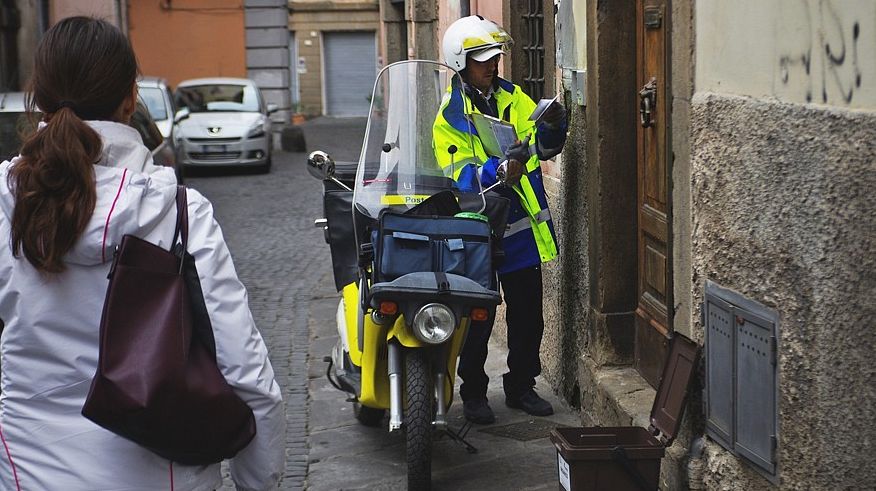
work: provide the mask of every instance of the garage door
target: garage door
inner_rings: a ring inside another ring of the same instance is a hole
[[[324,47],[326,102],[326,113],[331,116],[367,116],[370,105],[369,100],[376,76],[377,64],[375,33],[369,30],[368,32],[326,32],[323,39]]]

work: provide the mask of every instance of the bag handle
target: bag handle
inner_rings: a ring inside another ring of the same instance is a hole
[[[180,260],[180,274],[182,271],[185,254],[187,250],[188,230],[188,223],[187,200],[186,187],[178,184],[176,197],[177,219],[174,235],[172,243],[172,248],[176,246],[178,238],[182,240],[180,246],[176,253]]]

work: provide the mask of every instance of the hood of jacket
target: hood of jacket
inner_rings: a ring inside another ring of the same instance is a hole
[[[144,237],[151,233],[175,203],[177,182],[173,169],[154,165],[149,151],[143,144],[139,134],[127,125],[105,121],[86,121],[99,134],[103,142],[102,156],[95,166],[95,181],[97,193],[97,200],[94,211],[80,238],[64,259],[68,263],[83,265],[96,265],[111,261],[115,248],[126,234]],[[20,156],[0,163],[0,219],[10,223],[15,204],[15,198],[8,181],[9,170],[20,161]],[[167,248],[172,237],[167,237],[160,245]]]

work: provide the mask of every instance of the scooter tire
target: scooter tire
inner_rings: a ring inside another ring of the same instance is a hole
[[[386,412],[386,409],[380,409],[364,406],[358,403],[354,403],[354,413],[356,418],[362,426],[375,427],[380,426]]]
[[[431,486],[432,415],[434,407],[434,398],[433,381],[428,361],[423,350],[411,350],[406,353],[405,359],[406,377],[406,393],[407,399],[404,425],[406,437],[406,457],[408,468],[408,490],[429,490]]]

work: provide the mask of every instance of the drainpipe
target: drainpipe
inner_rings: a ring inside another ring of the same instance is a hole
[[[690,447],[690,455],[687,466],[688,480],[689,490],[694,491],[704,490],[703,478],[705,462],[703,458],[705,443],[705,438],[701,435],[692,440]]]
[[[129,36],[128,35],[127,0],[115,0],[115,7],[117,20],[117,24],[118,28],[122,31],[125,36]]]
[[[40,37],[49,29],[50,17],[50,13],[49,0],[40,0],[37,5],[38,9],[38,26]]]

